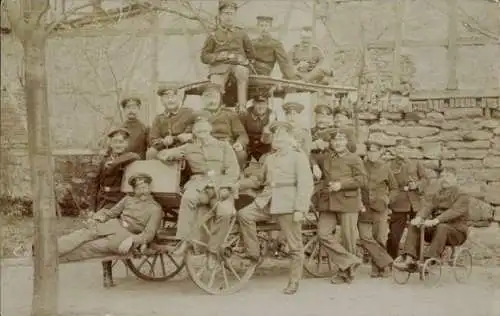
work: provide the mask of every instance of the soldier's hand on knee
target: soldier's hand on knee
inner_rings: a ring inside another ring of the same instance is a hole
[[[243,151],[244,148],[243,147],[239,142],[235,142],[233,146],[233,149],[236,151]]]
[[[120,243],[120,244],[118,248],[118,252],[121,254],[125,254],[129,252],[133,245],[133,237],[129,237]]]
[[[297,211],[296,210],[293,214],[293,222],[300,222],[304,221],[305,217],[303,212]]]
[[[177,138],[181,143],[185,143],[191,140],[192,138],[192,134],[190,133],[183,133],[179,135],[178,134]]]
[[[411,220],[410,223],[410,224],[414,226],[418,226],[422,224],[423,223],[423,219],[421,217],[417,216]]]

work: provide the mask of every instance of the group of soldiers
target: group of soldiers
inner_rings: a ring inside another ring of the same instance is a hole
[[[405,269],[417,259],[420,231],[414,225],[428,226],[430,246],[425,256],[438,257],[446,245],[460,245],[467,237],[467,197],[458,188],[454,170],[443,169],[435,186],[429,186],[424,166],[405,157],[409,144],[404,140],[398,141],[387,162],[384,153],[389,150],[375,141],[366,142],[367,150],[364,158],[358,154],[354,130],[350,124],[349,112],[329,104],[317,104],[314,109],[315,127],[311,130],[301,127],[296,120],[305,109],[301,103],[288,102],[283,105],[286,121],[276,121],[268,104],[269,95],[252,96],[252,105],[238,113],[224,106],[222,99],[225,80],[207,85],[202,93],[203,111],[198,114],[184,104],[184,97],[175,86],[162,86],[157,91],[165,110],[155,118],[150,129],[137,118],[143,101],[135,96],[125,97],[120,103],[126,118],[123,126],[109,133],[109,149],[100,166],[94,203],[96,212],[86,228],[59,238],[60,259],[69,261],[101,256],[105,253],[125,253],[145,246],[153,240],[160,226],[164,210],[169,207],[159,194],[151,193],[152,175],[140,173],[131,176],[129,182],[135,193],[126,196],[121,190],[125,169],[132,162],[145,159],[157,159],[166,163],[173,160],[183,160],[187,164],[181,175],[182,196],[179,207],[176,236],[181,242],[174,255],[183,253],[191,239],[202,237],[197,225],[198,215],[211,210],[215,213],[208,244],[208,253],[216,253],[232,217],[237,216],[248,260],[257,264],[262,261],[255,223],[275,219],[283,232],[280,237],[286,245],[291,262],[289,281],[283,293],[293,294],[297,291],[303,268],[304,254],[301,227],[312,203],[319,214],[317,225],[318,237],[338,270],[330,279],[335,284],[352,282],[361,259],[356,256],[357,241],[371,256],[372,277],[385,277],[391,268]],[[270,56],[285,61],[281,43],[265,35],[271,19],[260,17],[259,22],[264,35],[253,44],[243,32],[229,27],[236,7],[224,1],[219,8],[220,28],[206,40],[201,59],[211,65],[212,78],[225,79],[230,72],[237,78],[243,78],[247,63],[238,56],[237,63],[219,62],[219,48],[225,44],[255,61],[252,65],[267,75],[275,62]],[[113,286],[111,262],[103,262],[104,286]],[[242,194],[250,194],[254,200],[237,211],[235,203]],[[406,241],[402,254],[399,249],[403,232],[411,219]],[[289,68],[290,62],[279,62],[284,75],[298,72]],[[254,45],[264,52],[268,59],[255,57]],[[340,242],[333,236],[338,225],[340,229]],[[302,51],[300,45],[293,56],[299,60]]]

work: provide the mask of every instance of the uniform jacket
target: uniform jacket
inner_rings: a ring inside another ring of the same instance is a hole
[[[398,186],[395,178],[390,169],[389,165],[381,161],[378,161],[374,163],[367,161],[363,164],[367,173],[365,186],[361,189],[363,205],[364,204],[367,211],[360,213],[359,221],[370,222],[387,212],[389,203],[393,196],[398,193]]]
[[[308,163],[308,157],[300,149],[291,149],[287,151],[277,151],[265,156],[263,160],[263,166],[260,171],[259,180],[264,187],[261,193],[256,197],[255,202],[260,208],[264,208],[269,205],[270,214],[289,214],[298,211],[305,213],[309,211],[313,191],[314,187],[313,176]]]
[[[297,65],[301,61],[306,61],[308,64],[307,70],[305,72],[307,73],[312,72],[315,68],[320,66],[321,63],[324,59],[324,54],[322,50],[317,45],[312,45],[311,51],[308,46],[303,46],[299,44],[295,44],[289,52],[288,56],[289,55],[293,65]]]
[[[362,161],[357,155],[350,152],[339,155],[328,149],[318,160],[318,164],[322,171],[322,187],[319,193],[318,210],[321,211],[346,212],[358,212],[360,209],[360,189],[364,186],[366,179],[366,172]],[[341,189],[337,192],[328,192],[328,184],[331,182],[341,182]]]
[[[194,113],[192,109],[188,108],[180,108],[177,112],[172,114],[162,113],[156,116],[153,122],[149,136],[149,146],[159,150],[165,149],[165,145],[163,143],[163,138],[169,135],[172,136],[176,136],[185,133],[191,133],[192,126],[194,118]],[[176,139],[172,147],[180,145],[180,143]]]
[[[240,168],[235,154],[230,144],[226,141],[221,141],[214,138],[210,142],[203,144],[196,140],[191,143],[187,143],[178,147],[164,150],[159,152],[158,158],[163,161],[185,159],[189,166],[193,176],[204,180],[200,182],[214,181],[217,184],[236,184],[240,174]],[[192,178],[190,182],[194,179]]]
[[[266,153],[270,150],[271,146],[262,142],[262,136],[265,125],[266,127],[270,122],[271,111],[269,108],[262,118],[254,114],[253,106],[247,109],[247,111],[245,114],[241,115],[240,120],[248,136],[249,141],[248,146],[248,151],[257,151],[262,153]]]
[[[115,233],[116,220],[118,220],[120,225],[135,235],[134,240],[137,244],[146,244],[152,241],[161,225],[163,217],[163,212],[160,205],[155,201],[151,195],[140,198],[133,195],[126,196],[110,209],[104,209],[98,212],[106,215],[107,221],[103,223],[98,223],[96,228],[98,235],[102,236]]]
[[[397,158],[391,161],[390,166],[398,184],[399,190],[399,194],[396,195],[389,205],[390,209],[394,212],[410,212],[412,209],[415,213],[419,211],[421,202],[422,195],[427,184],[427,177],[424,166],[419,162]],[[417,182],[418,190],[405,192],[403,189],[412,180]]]
[[[127,152],[115,157],[108,156],[103,159],[100,164],[98,174],[96,180],[96,187],[95,202],[94,206],[97,211],[103,208],[110,208],[121,200],[126,195],[121,192],[122,179],[126,168],[130,163],[140,159],[138,154],[131,152]]]
[[[123,125],[124,128],[127,129],[130,134],[129,139],[129,146],[127,151],[136,153],[144,160],[146,152],[148,145],[148,138],[149,130],[147,126],[137,119],[131,120],[126,120]]]
[[[446,223],[453,226],[464,233],[468,233],[468,227],[467,222],[469,218],[468,207],[469,209],[469,196],[460,190],[458,186],[447,188],[442,188],[439,184],[434,188],[430,188],[423,197],[422,202],[422,207],[416,215],[424,219],[429,218],[437,218],[440,223]]]
[[[219,27],[205,39],[201,52],[201,59],[202,63],[210,65],[209,74],[220,73],[224,73],[231,65],[230,63],[217,60],[220,53],[225,52],[239,55],[251,61],[255,60],[255,51],[250,39],[245,31],[236,27],[229,29],[223,27]]]
[[[254,64],[256,72],[260,75],[269,76],[273,70],[277,62],[284,79],[293,79],[295,76],[293,67],[289,58],[285,51],[282,43],[278,40],[268,35],[263,35],[251,41],[255,50],[255,64]]]
[[[239,115],[235,112],[229,109],[222,108],[208,118],[212,125],[212,135],[216,138],[220,140],[225,140],[232,144],[235,142],[238,142],[245,147],[247,146],[249,141],[247,133],[240,119]]]

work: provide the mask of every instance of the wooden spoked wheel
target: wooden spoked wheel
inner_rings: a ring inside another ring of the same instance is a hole
[[[425,261],[421,269],[421,278],[423,281],[425,285],[430,287],[435,286],[440,282],[442,274],[442,265],[441,260],[434,258],[430,258],[426,260]]]
[[[303,238],[306,240],[304,249],[305,259],[304,264],[304,268],[311,276],[320,278],[332,276],[336,272],[336,267],[333,263],[328,253],[322,243],[320,239],[316,233],[309,233],[308,235],[304,234]]]
[[[400,284],[406,284],[408,281],[412,272],[407,269],[399,269],[395,267],[392,267],[392,277],[395,283]]]
[[[124,260],[125,265],[139,278],[148,281],[165,281],[171,279],[181,271],[184,267],[184,262],[182,257],[176,257],[172,256],[171,251],[165,249],[173,249],[174,241],[170,241],[170,245],[154,245],[152,249],[148,249],[144,255],[136,259],[128,259]]]
[[[235,250],[241,247],[239,233],[235,227],[236,219],[234,216],[230,222],[229,228],[223,241],[218,247],[217,251],[210,252],[208,248],[208,242],[201,240],[192,240],[185,256],[186,267],[190,277],[199,288],[210,294],[217,295],[225,295],[234,293],[242,289],[250,279],[255,271],[257,263],[242,259],[241,252]],[[210,237],[201,239],[210,239],[213,235],[210,225],[214,215],[208,216],[201,220],[202,235],[206,235]]]
[[[452,269],[455,280],[459,283],[466,283],[469,279],[472,272],[472,255],[469,250],[464,248],[459,248],[461,249],[456,250],[452,257]]]

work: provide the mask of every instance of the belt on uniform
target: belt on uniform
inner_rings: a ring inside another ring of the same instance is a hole
[[[280,182],[282,183],[276,182],[271,182],[270,184],[269,182],[269,187],[274,188],[294,187],[296,186],[297,182]]]

